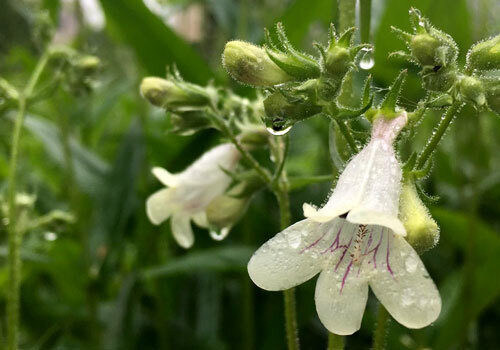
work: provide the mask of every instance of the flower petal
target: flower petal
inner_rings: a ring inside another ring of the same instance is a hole
[[[316,287],[315,296],[316,309],[319,317],[324,326],[331,332],[340,335],[349,335],[360,329],[362,319],[368,296],[368,284],[366,279],[363,274],[359,274],[358,267],[354,266],[351,259],[345,259],[337,268],[332,264],[320,274]]]
[[[325,206],[317,211],[306,205],[304,207],[304,215],[318,222],[325,222],[346,213],[356,206],[363,199],[363,195],[370,176],[371,167],[376,155],[377,149],[370,142],[365,148],[352,158],[340,176],[336,185],[328,201]]]
[[[185,215],[177,214],[172,216],[171,223],[171,227],[174,238],[181,247],[185,248],[189,248],[193,245],[194,241],[194,237],[190,221],[190,217]]]
[[[284,290],[300,284],[316,275],[324,267],[323,262],[327,256],[320,253],[327,250],[331,242],[331,236],[341,223],[339,219],[328,223],[322,224],[307,219],[296,223],[278,234],[263,245],[254,253],[248,265],[248,271],[251,279],[258,287],[268,290]]]
[[[403,224],[398,220],[399,201],[402,173],[400,165],[395,156],[392,146],[384,140],[377,139],[370,141],[370,144],[365,148],[374,154],[369,160],[369,165],[366,176],[358,186],[363,189],[362,199],[352,208],[346,219],[355,223],[367,225],[378,225],[388,227],[393,230],[396,234],[402,235],[406,234]]]
[[[201,211],[201,212],[194,214],[191,218],[197,226],[201,227],[202,228],[208,228],[209,226],[206,214],[204,211]]]
[[[379,268],[374,268],[370,274],[370,285],[374,293],[391,315],[400,323],[409,328],[422,328],[436,320],[441,310],[441,299],[438,291],[418,255],[403,237],[387,234],[383,246],[379,254],[387,264],[380,264]]]
[[[170,173],[170,172],[163,168],[159,167],[154,167],[152,170],[152,174],[163,184],[168,187],[174,187],[178,185],[179,181],[178,176]]]
[[[158,225],[169,218],[172,213],[173,213],[175,209],[174,190],[169,188],[164,188],[152,194],[146,201],[146,212],[149,219],[153,224]]]

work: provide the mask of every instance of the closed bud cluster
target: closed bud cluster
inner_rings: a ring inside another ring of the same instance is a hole
[[[208,116],[206,112],[202,110],[192,110],[190,111],[182,111],[173,113],[170,113],[170,117],[169,119],[171,128],[170,131],[177,134],[185,136],[191,135],[198,131],[211,127],[212,125]]]
[[[500,34],[496,36],[484,41],[478,43],[472,46],[467,55],[467,68],[473,72],[476,71],[480,71],[500,69]]]
[[[414,33],[412,34],[393,27],[393,31],[405,42],[410,52],[409,54],[397,52],[395,56],[401,56],[417,64],[422,67],[421,76],[422,74],[423,85],[427,90],[445,92],[449,90],[457,80],[457,69],[456,62],[458,54],[458,49],[457,45],[451,36],[433,27],[427,18],[423,17],[421,13],[416,9],[412,8],[410,11],[410,19]]]
[[[418,195],[416,187],[413,181],[407,180],[403,184],[400,199],[400,216],[407,233],[406,239],[415,250],[420,254],[434,247],[439,242],[439,228],[437,224],[431,216],[428,209],[421,200]]]

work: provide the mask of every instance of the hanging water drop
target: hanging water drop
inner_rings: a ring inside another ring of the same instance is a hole
[[[266,128],[269,133],[275,136],[280,136],[284,135],[289,132],[292,127],[293,126],[290,126],[280,130],[276,130],[271,127],[268,127]]]
[[[218,230],[210,230],[209,233],[212,239],[219,241],[223,240],[229,233],[230,232],[230,228],[229,227],[225,227],[217,231]]]
[[[373,68],[375,62],[374,61],[373,50],[371,49],[364,49],[365,53],[362,58],[359,64],[360,68],[364,70],[368,70],[372,68]]]

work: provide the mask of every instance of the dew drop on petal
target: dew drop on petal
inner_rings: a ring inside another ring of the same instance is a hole
[[[417,267],[418,263],[414,257],[410,256],[405,261],[405,268],[409,274],[415,272]]]
[[[297,249],[299,247],[302,240],[301,234],[302,233],[298,230],[294,231],[291,231],[287,236],[288,245],[293,249]]]

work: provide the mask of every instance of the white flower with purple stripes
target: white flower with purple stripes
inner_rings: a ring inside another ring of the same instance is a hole
[[[231,177],[223,171],[233,171],[237,165],[241,155],[233,144],[225,143],[211,149],[181,173],[173,174],[162,168],[156,167],[152,169],[153,174],[167,187],[152,194],[146,201],[146,208],[147,216],[153,224],[158,225],[171,217],[171,227],[173,235],[178,244],[184,248],[190,248],[194,242],[194,237],[191,225],[191,219],[200,227],[208,228],[205,210],[214,199],[223,194],[231,183]],[[211,230],[212,238],[220,240],[223,236],[214,236]],[[230,230],[225,230],[225,235]]]
[[[398,117],[388,120],[380,118],[374,122],[371,140],[363,150],[351,160],[339,179],[337,185],[325,206],[318,210],[308,205],[303,206],[307,218],[285,229],[263,245],[253,256],[247,266],[251,279],[260,287],[267,290],[285,290],[302,283],[320,273],[315,292],[316,307],[320,320],[333,334],[350,335],[359,329],[368,297],[368,285],[393,318],[408,328],[419,328],[427,326],[438,317],[441,307],[441,301],[438,291],[418,255],[404,238],[406,232],[398,217],[399,195],[401,184],[401,168],[395,156],[392,144],[398,133],[406,123],[407,117],[403,111]]]

